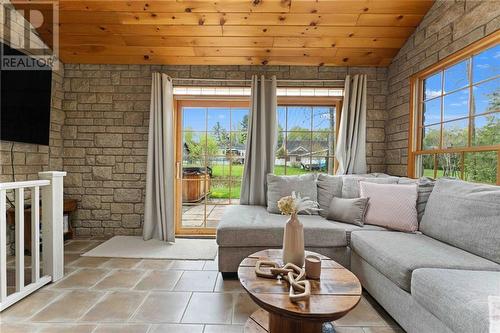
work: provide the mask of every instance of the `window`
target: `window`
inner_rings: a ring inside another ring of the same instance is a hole
[[[412,81],[412,95],[413,103],[409,161],[409,176],[429,176],[435,178],[444,176],[455,177],[470,181],[500,184],[499,169],[500,157],[500,46],[497,38],[482,40],[457,54],[415,76]]]
[[[286,175],[293,175],[314,172],[322,172],[333,174],[335,167],[334,151],[338,120],[339,101],[326,101],[322,103],[312,101],[308,104],[297,104],[292,101],[288,102],[284,98],[279,102],[278,111],[278,140],[275,164],[275,174]]]

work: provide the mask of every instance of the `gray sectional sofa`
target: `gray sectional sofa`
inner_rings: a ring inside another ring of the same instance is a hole
[[[409,233],[390,231],[377,226],[366,225],[362,227],[324,219],[324,214],[299,217],[304,226],[306,248],[331,257],[354,272],[364,287],[393,317],[408,332],[461,332],[476,333],[489,332],[494,303],[500,300],[500,187],[476,184],[450,179],[440,179],[434,184],[419,181],[419,233]],[[262,249],[281,248],[285,216],[268,213],[265,206],[229,206],[217,228],[217,241],[219,248],[219,270],[225,275],[236,272],[240,261],[249,254]],[[333,196],[354,197],[359,194],[352,176],[339,177],[319,175],[317,180],[318,202],[324,207]],[[416,181],[380,174],[367,175],[373,182],[394,183],[407,183]]]

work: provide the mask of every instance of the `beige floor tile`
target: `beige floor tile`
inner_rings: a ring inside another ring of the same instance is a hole
[[[112,258],[105,263],[100,267],[105,268],[112,268],[117,269],[115,268],[122,269],[131,269],[136,267],[141,261],[141,259],[116,258]]]
[[[80,258],[80,254],[76,253],[65,253],[64,256],[64,262],[65,266],[71,265],[74,262]]]
[[[170,268],[172,264],[172,260],[151,259],[143,259],[136,268],[137,269],[142,269],[165,270]]]
[[[147,293],[140,292],[131,292],[129,291],[125,292],[117,291],[109,294],[104,297],[81,318],[81,321],[94,322],[122,322],[127,320],[131,317],[142,302]]]
[[[222,274],[219,273],[217,277],[217,281],[214,290],[216,292],[245,292],[238,279],[228,279],[224,280],[222,277]]]
[[[67,293],[43,309],[30,319],[32,321],[39,322],[69,322],[74,321],[81,317],[85,313],[103,296],[103,292],[91,291],[76,290]]]
[[[147,333],[149,329],[150,325],[146,324],[125,324],[121,325],[115,324],[101,324],[97,326],[97,328],[92,332],[95,333]]]
[[[63,292],[54,290],[42,289],[32,294],[21,301],[15,304],[0,314],[0,322],[7,322],[25,319],[30,317],[40,310],[52,301],[63,294]]]
[[[234,299],[234,307],[232,323],[235,324],[245,324],[248,319],[250,315],[259,309],[259,306],[253,302],[247,293],[239,293],[233,295]]]
[[[67,276],[72,273],[79,269],[78,267],[66,266],[64,268],[64,276]]]
[[[93,257],[81,257],[77,260],[76,260],[70,264],[71,266],[82,267],[91,268],[95,268],[99,267],[109,260],[109,258]]]
[[[86,252],[100,243],[90,240],[72,240],[70,241],[64,245],[64,249],[65,253],[69,253],[71,252],[78,253],[82,253]]]
[[[153,325],[149,333],[202,333],[203,331],[203,325],[193,325],[173,324],[165,324],[161,325]]]
[[[171,265],[170,269],[181,270],[202,270],[205,262],[204,261],[194,260],[174,260]]]
[[[0,332],[3,333],[34,333],[38,331],[38,324],[24,324],[0,323]]]
[[[203,269],[203,270],[207,271],[218,271],[218,261],[216,260],[208,260],[210,261],[206,261],[204,266]]]
[[[103,279],[99,282],[92,288],[102,290],[127,289],[130,289],[134,287],[145,273],[144,271],[140,270],[135,270],[122,269],[118,270],[114,270]]]
[[[243,333],[244,331],[244,326],[242,325],[206,325],[203,333]]]
[[[183,323],[193,323],[216,324],[230,324],[231,322],[233,302],[233,298],[232,294],[226,293],[193,293],[193,296],[192,296],[182,320]]]
[[[158,271],[154,270],[156,271],[151,271],[146,274],[135,287],[136,290],[164,290],[168,291],[172,290],[182,275],[183,271],[169,271],[171,270],[163,271]]]
[[[184,271],[181,277],[175,286],[174,291],[200,291],[209,292],[213,291],[217,277],[217,272],[211,271]]]
[[[179,323],[191,296],[191,293],[185,292],[154,292],[149,294],[134,316],[131,321],[137,322],[158,323]]]
[[[96,327],[96,325],[92,324],[75,324],[71,325],[59,324],[51,324],[49,325],[42,325],[39,332],[37,333],[92,333]]]
[[[404,330],[400,329],[402,328],[392,327],[364,327],[363,330],[364,333],[404,333]]]
[[[389,323],[385,320],[382,316],[372,305],[364,296],[360,301],[357,306],[346,315],[342,318],[336,321],[335,324],[339,326],[388,326]]]
[[[364,333],[363,328],[359,327],[351,327],[339,326],[335,326],[336,333]]]
[[[70,289],[89,288],[96,284],[100,280],[111,271],[103,269],[95,268],[83,268],[69,275],[51,287],[52,288],[65,288]]]

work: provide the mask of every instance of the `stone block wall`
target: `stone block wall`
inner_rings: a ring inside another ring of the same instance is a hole
[[[122,234],[141,234],[143,217],[146,171],[151,75],[153,71],[161,71],[173,77],[228,79],[250,79],[252,74],[276,75],[278,79],[344,79],[347,74],[364,73],[368,75],[367,152],[368,165],[371,172],[385,172],[384,159],[387,73],[385,68],[304,67],[294,66],[160,66],[138,65],[99,65],[65,64],[65,72],[63,109],[66,117],[62,133],[64,150],[63,157],[64,168],[68,173],[65,183],[66,196],[78,199],[79,205],[74,222],[78,236],[108,236]],[[186,84],[207,85],[207,82],[186,81]],[[226,84],[222,81],[213,84]]]
[[[500,7],[498,1],[462,0],[458,1],[440,0],[435,3],[416,30],[399,52],[389,67],[388,72],[387,120],[385,128],[386,140],[386,149],[385,161],[388,173],[396,175],[407,175],[408,144],[410,85],[410,76],[436,63],[449,55],[486,36],[500,29]]]

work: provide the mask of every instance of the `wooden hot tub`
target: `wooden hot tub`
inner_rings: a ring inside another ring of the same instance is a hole
[[[197,167],[185,167],[183,169],[182,188],[183,202],[190,203],[198,202],[205,198],[210,192],[210,184],[211,180],[212,172],[211,168]]]

